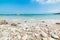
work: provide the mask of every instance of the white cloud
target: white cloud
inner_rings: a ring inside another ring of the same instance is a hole
[[[60,9],[54,9],[56,10],[52,9],[54,10],[50,10],[44,11],[47,13],[60,13]]]
[[[52,4],[50,3],[56,3],[60,2],[60,0],[33,0],[36,2],[44,4],[48,3]]]
[[[36,2],[43,3],[44,3],[44,0],[36,0]]]
[[[60,2],[60,0],[50,0],[46,1],[46,3],[56,3]]]
[[[33,0],[34,2],[41,3],[43,4],[45,0]]]

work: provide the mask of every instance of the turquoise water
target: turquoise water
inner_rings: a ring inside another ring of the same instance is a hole
[[[60,19],[60,14],[18,14],[20,15],[12,14],[0,14],[0,18],[41,18],[46,19],[48,18],[53,19]]]

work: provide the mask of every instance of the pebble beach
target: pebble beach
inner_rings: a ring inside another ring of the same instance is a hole
[[[45,20],[41,19],[0,19],[0,40],[60,40],[60,21],[59,20],[49,19],[45,19],[47,20],[43,19]]]

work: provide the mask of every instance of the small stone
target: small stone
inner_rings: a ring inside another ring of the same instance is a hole
[[[56,35],[55,34],[51,34],[51,37],[58,39],[59,37]]]
[[[22,23],[18,23],[16,24],[20,24]]]
[[[11,26],[17,26],[17,24],[13,23],[12,22]]]
[[[43,38],[42,40],[47,40],[47,38]]]
[[[58,23],[55,24],[60,25],[60,23],[56,22]]]
[[[45,23],[45,21],[41,21],[44,23]]]
[[[54,39],[50,37],[49,36],[48,40],[56,40]]]
[[[4,24],[8,24],[9,23],[5,20],[0,20],[0,25]]]
[[[42,31],[41,34],[41,36],[46,37],[48,36],[47,33],[46,33]]]

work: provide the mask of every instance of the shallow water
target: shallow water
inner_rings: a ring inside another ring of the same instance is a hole
[[[12,14],[0,14],[0,20],[2,18],[6,18],[11,19],[9,18],[13,19],[17,19],[24,18],[22,19],[27,18],[32,18],[37,19],[35,18],[40,19],[60,19],[60,14],[54,15],[56,14],[18,14],[20,15]]]

